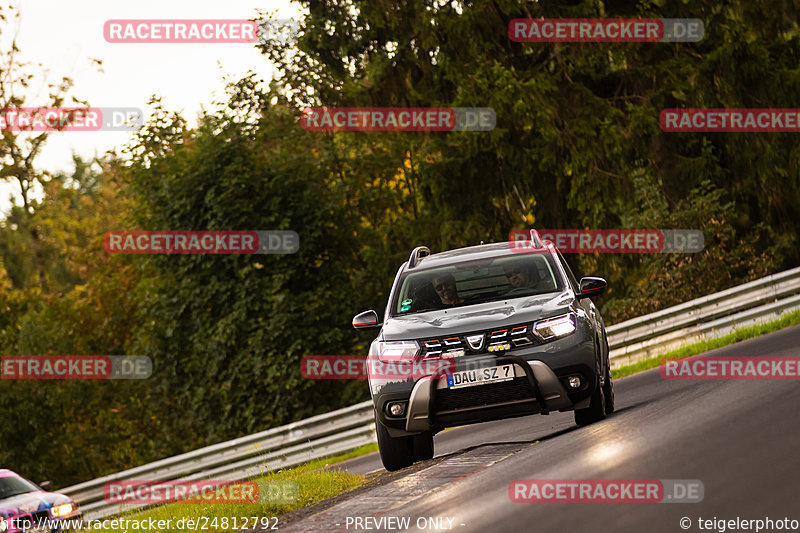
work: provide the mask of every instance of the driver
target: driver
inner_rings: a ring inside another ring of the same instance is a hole
[[[432,282],[433,286],[443,305],[447,307],[457,305],[462,303],[465,301],[457,294],[456,283],[453,275],[448,273],[449,274],[440,275],[434,278]]]

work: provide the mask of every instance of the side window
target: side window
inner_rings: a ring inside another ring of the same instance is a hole
[[[579,284],[574,275],[571,269],[566,261],[563,257],[559,251],[557,254],[562,266],[566,272],[570,283],[572,285],[573,289],[576,293],[579,291]]]

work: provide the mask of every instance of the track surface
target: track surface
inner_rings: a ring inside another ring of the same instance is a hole
[[[435,437],[436,455],[430,466],[358,495],[317,514],[285,525],[281,531],[439,531],[450,527],[456,532],[489,531],[593,532],[700,531],[697,519],[800,519],[800,384],[796,381],[664,381],[656,369],[615,381],[617,412],[602,422],[581,429],[574,425],[571,413],[534,416],[451,429]],[[517,479],[697,479],[704,484],[704,501],[697,503],[512,503],[508,496],[509,483]],[[800,356],[800,327],[794,327],[707,353],[718,356]],[[411,517],[411,527],[405,529],[346,526],[348,517]],[[342,463],[350,472],[363,473],[382,468],[376,453]],[[418,517],[439,517],[441,529],[417,527]],[[691,519],[691,526],[684,530],[678,523],[683,516]]]

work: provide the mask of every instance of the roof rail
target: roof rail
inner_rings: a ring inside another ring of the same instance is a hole
[[[538,233],[535,229],[530,229],[529,234],[530,232],[530,239],[533,247],[538,248],[544,248],[543,242]]]
[[[417,266],[422,258],[431,255],[429,247],[423,246],[417,246],[411,253],[408,263],[408,268],[413,268]]]

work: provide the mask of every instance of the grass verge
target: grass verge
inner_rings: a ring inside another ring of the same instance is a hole
[[[689,357],[745,340],[769,333],[791,326],[800,324],[800,310],[788,313],[774,321],[766,322],[735,330],[731,333],[722,337],[705,340],[677,349],[656,357],[644,360],[612,370],[612,378],[619,378],[656,367],[667,358],[678,359]]]
[[[294,467],[274,472],[252,480],[258,483],[269,483],[296,482],[298,487],[298,498],[291,503],[251,503],[213,504],[173,503],[150,508],[144,511],[135,511],[111,518],[119,520],[118,527],[103,527],[103,531],[126,533],[138,531],[159,532],[220,532],[237,531],[246,527],[250,529],[257,525],[261,529],[280,529],[280,515],[301,508],[360,486],[366,481],[364,476],[349,474],[339,470],[323,470],[326,466],[378,450],[376,444],[369,444],[339,455],[317,460]]]

